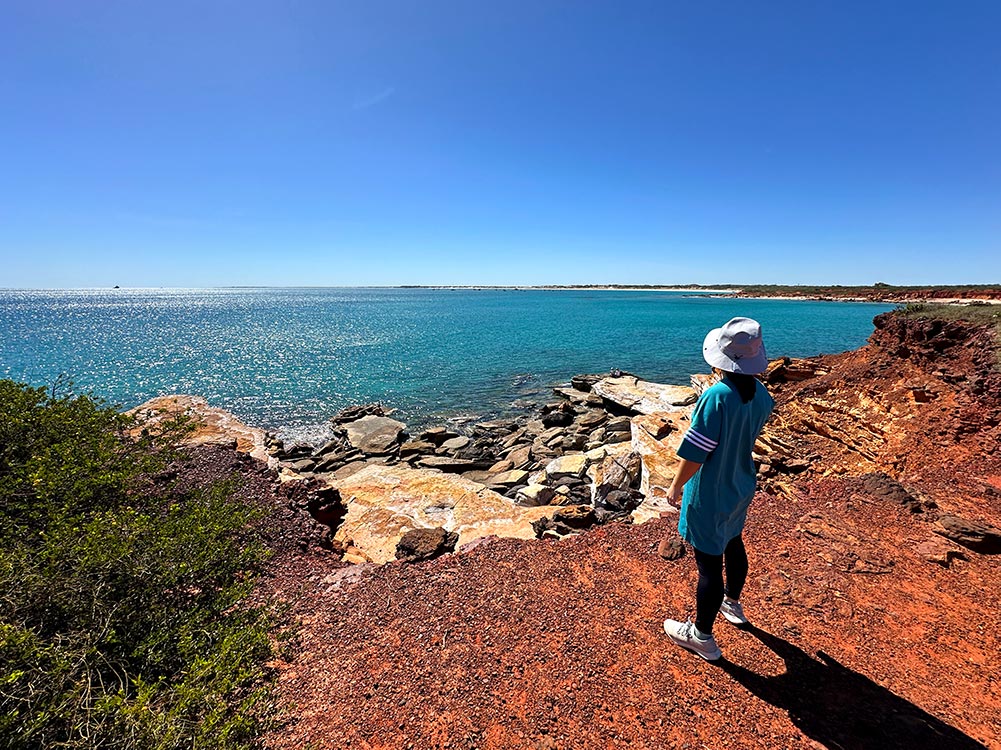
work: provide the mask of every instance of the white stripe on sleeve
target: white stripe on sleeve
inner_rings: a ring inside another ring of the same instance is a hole
[[[712,452],[716,447],[696,432],[690,430],[685,434],[684,439],[687,440],[697,447],[707,452]]]
[[[696,437],[701,440],[705,444],[713,448],[717,447],[719,441],[713,440],[690,428],[688,434]]]

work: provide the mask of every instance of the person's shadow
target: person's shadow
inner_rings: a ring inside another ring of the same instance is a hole
[[[714,663],[753,694],[777,708],[786,710],[794,723],[805,735],[827,747],[841,750],[897,748],[941,750],[985,749],[984,745],[862,675],[847,668],[825,653],[818,652],[819,661],[785,640],[753,626],[742,628],[754,636],[785,661],[786,672],[776,676],[763,676],[723,658]]]

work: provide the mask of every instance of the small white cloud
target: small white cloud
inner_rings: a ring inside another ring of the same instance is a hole
[[[384,102],[395,93],[395,87],[389,87],[376,94],[357,101],[352,105],[351,109],[355,111],[363,110]]]

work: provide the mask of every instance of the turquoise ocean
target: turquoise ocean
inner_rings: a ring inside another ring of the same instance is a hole
[[[555,290],[472,290],[371,288],[227,289],[167,290],[0,290],[0,376],[40,386],[52,385],[62,374],[77,386],[125,409],[161,394],[184,393],[202,396],[254,425],[278,431],[288,438],[316,436],[329,416],[347,405],[377,400],[396,409],[396,415],[413,427],[524,412],[549,398],[551,386],[567,382],[573,374],[623,369],[659,382],[687,383],[691,373],[708,371],[700,352],[705,332],[738,315],[761,321],[769,356],[807,356],[844,351],[862,345],[872,331],[872,318],[891,306],[862,303],[717,298],[678,292]]]

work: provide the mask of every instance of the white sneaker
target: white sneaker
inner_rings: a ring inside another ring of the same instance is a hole
[[[720,612],[727,621],[735,625],[746,625],[750,623],[743,611],[742,606],[738,601],[725,598],[720,608]]]
[[[692,651],[708,661],[718,660],[722,654],[713,636],[709,635],[706,639],[699,638],[696,634],[696,629],[694,623],[690,621],[684,623],[670,619],[664,621],[664,629],[667,635],[678,645]]]

